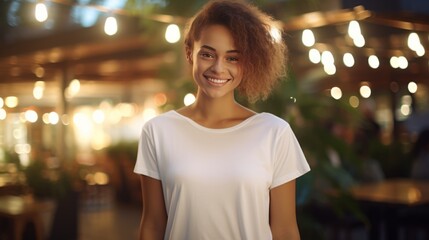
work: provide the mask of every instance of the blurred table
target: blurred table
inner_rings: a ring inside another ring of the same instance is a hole
[[[40,213],[42,210],[39,203],[37,203],[30,195],[16,196],[11,195],[9,196],[0,196],[0,218],[5,218],[11,221],[13,229],[12,230],[13,239],[17,240],[21,240],[25,229],[26,224],[30,222],[34,223],[35,228],[36,232],[36,239],[41,240],[43,239],[43,228],[42,223],[40,217]]]
[[[375,183],[363,184],[353,186],[350,190],[351,193],[358,201],[366,203],[369,211],[372,226],[370,239],[380,239],[378,229],[382,229],[383,234],[386,235],[386,239],[396,239],[398,235],[397,214],[400,210],[409,209],[429,205],[429,181],[419,181],[411,179],[390,179]]]

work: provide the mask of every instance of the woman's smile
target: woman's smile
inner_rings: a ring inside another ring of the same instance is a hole
[[[217,78],[206,76],[205,76],[209,83],[213,85],[214,86],[216,86],[220,87],[224,85],[230,81],[230,79],[225,79]]]

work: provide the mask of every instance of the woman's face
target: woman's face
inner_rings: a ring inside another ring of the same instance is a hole
[[[236,47],[232,36],[229,30],[225,27],[221,25],[210,25],[201,31],[200,40],[194,42],[192,54],[193,72],[193,77],[198,86],[198,96],[211,98],[232,97],[234,96],[234,90],[240,83],[243,76],[240,65],[240,52]]]

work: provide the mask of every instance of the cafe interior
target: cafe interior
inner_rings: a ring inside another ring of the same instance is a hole
[[[0,239],[137,239],[142,204],[139,178],[133,171],[141,128],[145,122],[161,113],[194,103],[196,90],[183,51],[183,35],[187,20],[207,1],[201,0],[43,0],[7,0],[1,2],[0,41]],[[297,216],[302,239],[417,240],[429,239],[429,52],[429,2],[422,0],[409,1],[405,0],[379,1],[361,0],[261,0],[252,2],[272,15],[282,23],[284,34],[272,29],[273,38],[283,38],[288,47],[288,74],[266,101],[249,103],[239,97],[241,103],[259,112],[270,112],[288,121],[295,133],[312,170],[297,180]]]

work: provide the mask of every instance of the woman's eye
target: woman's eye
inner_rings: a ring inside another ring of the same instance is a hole
[[[214,58],[214,56],[212,54],[208,53],[201,53],[200,55],[204,58]]]
[[[237,62],[240,60],[236,57],[229,57],[226,59],[230,62]]]

